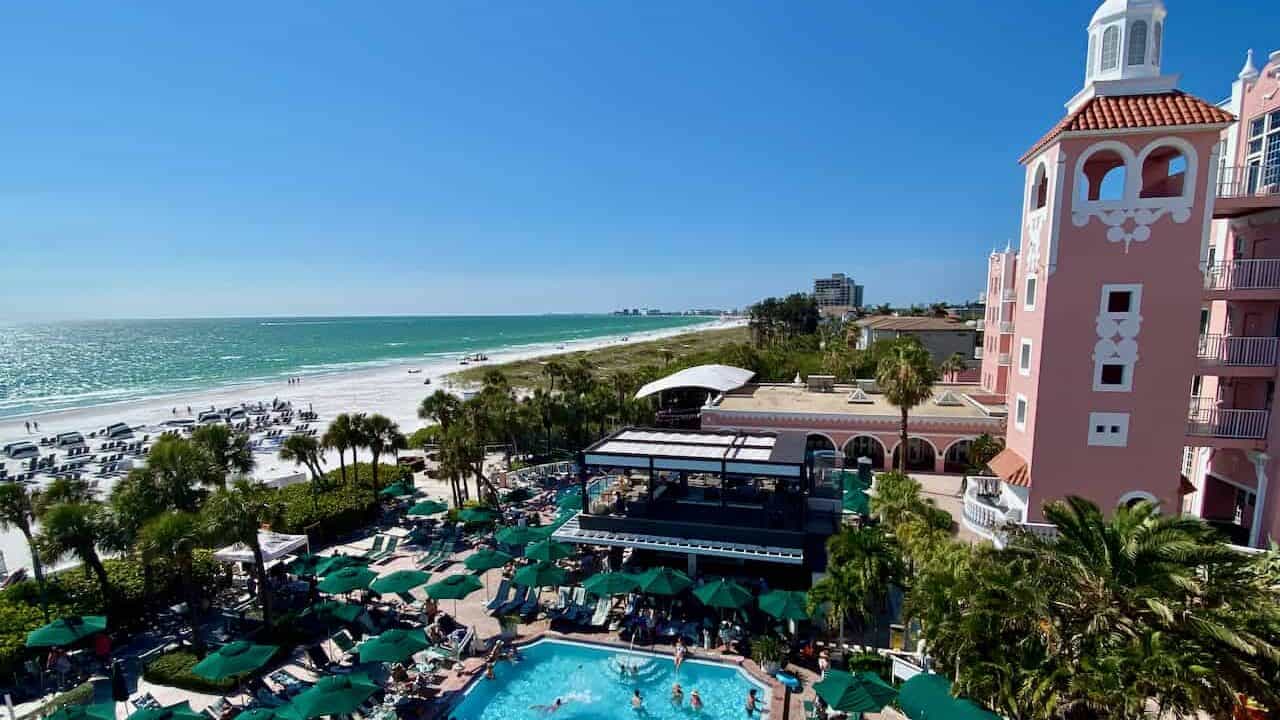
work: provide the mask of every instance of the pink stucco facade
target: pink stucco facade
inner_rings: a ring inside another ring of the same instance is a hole
[[[1017,253],[1011,249],[991,253],[989,257],[985,297],[984,333],[980,383],[985,390],[993,394],[1004,395],[1007,391],[1008,377],[1011,360],[1012,326],[1016,313],[1016,296],[1015,279],[1017,275]]]

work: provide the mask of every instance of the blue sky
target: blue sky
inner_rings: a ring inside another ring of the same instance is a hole
[[[625,306],[734,306],[808,286],[814,275],[846,270],[866,285],[869,303],[962,299],[978,293],[986,252],[1016,235],[1021,175],[1016,157],[1063,114],[1062,104],[1082,83],[1085,33],[1095,2],[555,2],[276,2],[265,3],[26,3],[6,7],[0,29],[7,60],[0,68],[5,110],[0,116],[0,219],[6,270],[0,274],[0,318],[595,311]],[[1265,58],[1280,22],[1280,6],[1257,1],[1170,1],[1164,68],[1183,75],[1182,88],[1215,101],[1225,96],[1249,46]]]

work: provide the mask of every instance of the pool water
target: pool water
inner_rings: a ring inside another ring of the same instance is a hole
[[[494,680],[479,679],[450,715],[458,720],[528,720],[551,717],[557,720],[593,720],[642,718],[646,720],[740,720],[745,717],[745,701],[749,689],[756,688],[759,708],[768,708],[769,691],[735,666],[687,659],[677,673],[671,657],[544,639],[521,650],[522,661],[498,663]],[[684,691],[684,703],[677,706],[670,701],[672,685],[679,681]],[[689,695],[696,688],[703,699],[703,710],[696,712],[689,707]],[[641,712],[632,711],[631,698],[637,688],[644,702]],[[637,665],[635,675],[619,671],[620,660]],[[560,710],[550,714],[544,709],[559,698],[564,702]]]

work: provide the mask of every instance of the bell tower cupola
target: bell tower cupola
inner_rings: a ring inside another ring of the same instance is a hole
[[[1106,0],[1096,10],[1088,26],[1084,88],[1067,104],[1070,111],[1092,97],[1108,95],[1135,95],[1169,91],[1177,85],[1177,76],[1162,76],[1161,69],[1166,12],[1163,0]]]

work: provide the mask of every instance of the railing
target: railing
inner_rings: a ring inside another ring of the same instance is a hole
[[[999,324],[999,328],[1000,332],[1006,334],[1014,332],[1014,323],[1011,321],[1001,321]]]
[[[1244,259],[1216,264],[1207,268],[1205,274],[1205,289],[1212,290],[1280,289],[1280,259]]]
[[[1280,347],[1280,337],[1245,337],[1225,336],[1218,334],[1207,334],[1200,337],[1198,349],[1198,356],[1201,360],[1213,362],[1226,366],[1255,367],[1272,367],[1276,365],[1278,347]]]
[[[1280,165],[1272,164],[1265,167],[1256,164],[1244,166],[1224,168],[1220,174],[1217,185],[1217,196],[1221,198],[1263,197],[1280,195]]]
[[[1192,398],[1189,413],[1187,435],[1233,439],[1261,440],[1266,437],[1269,426],[1269,410],[1237,409],[1224,409],[1216,407],[1216,401],[1210,398]]]
[[[1001,366],[1011,366],[1011,358],[1010,354],[1006,352],[1001,352],[998,357],[998,364]]]
[[[975,347],[973,356],[975,360],[979,360],[983,359],[984,349],[981,345],[977,347]]]
[[[1010,288],[1002,290],[1002,302],[1013,302],[1016,298],[1016,293],[1015,289]]]
[[[985,325],[985,319],[979,319],[975,321],[975,330],[978,332],[983,332]]]
[[[971,492],[966,492],[963,499],[962,516],[966,526],[976,534],[988,539],[994,539],[997,530],[1007,522],[1004,510]]]

